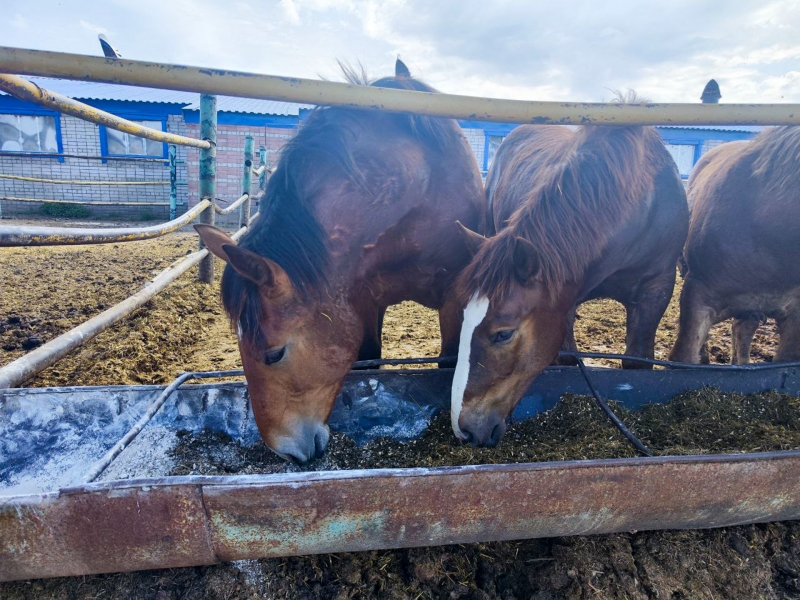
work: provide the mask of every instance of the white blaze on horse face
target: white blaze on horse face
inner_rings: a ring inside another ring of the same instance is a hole
[[[461,439],[465,438],[458,424],[463,404],[464,395],[469,378],[470,365],[471,343],[475,330],[483,321],[488,311],[489,301],[487,297],[481,296],[480,291],[476,291],[471,298],[465,309],[460,337],[458,359],[454,375],[451,397],[451,420],[452,428],[456,436]]]

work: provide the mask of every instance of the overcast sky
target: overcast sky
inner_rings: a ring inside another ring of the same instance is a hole
[[[0,0],[3,8],[0,29],[0,45],[100,55],[97,33],[105,33],[125,58],[188,64],[302,77],[339,79],[336,59],[363,63],[374,77],[389,74],[399,53],[415,75],[445,92],[522,99],[593,101],[609,100],[612,89],[632,89],[653,101],[697,102],[706,80],[714,76],[721,86],[722,102],[800,102],[800,3],[787,1],[699,0],[626,1],[620,0],[480,2],[476,0],[295,0],[241,2],[218,0],[116,0],[94,1]]]

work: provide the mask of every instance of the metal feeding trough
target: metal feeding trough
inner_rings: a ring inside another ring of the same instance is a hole
[[[218,374],[185,374],[169,387],[132,386],[13,389],[0,392],[0,580],[9,580],[209,564],[238,559],[653,529],[701,528],[800,518],[800,451],[750,454],[666,457],[434,468],[355,470],[265,475],[169,477],[164,458],[180,430],[225,432],[245,444],[260,444],[243,383],[181,385],[185,380]],[[553,407],[564,392],[587,393],[590,381],[596,392],[634,409],[648,402],[665,402],[681,392],[712,386],[723,391],[749,393],[773,389],[800,396],[800,364],[764,365],[743,368],[709,367],[646,371],[593,368],[583,372],[577,367],[550,367],[540,376],[514,412],[514,419],[523,419]],[[330,425],[361,443],[380,435],[406,439],[420,435],[436,412],[447,408],[452,369],[363,370],[350,373],[330,419]]]

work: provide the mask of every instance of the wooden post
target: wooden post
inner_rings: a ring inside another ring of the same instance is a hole
[[[200,139],[210,142],[210,148],[199,150],[199,193],[200,199],[209,199],[212,204],[198,217],[198,222],[211,225],[215,223],[215,211],[216,155],[217,121],[216,96],[202,94],[200,100]],[[207,257],[202,260],[199,266],[199,281],[209,283],[213,282],[214,272],[214,258],[210,252]],[[205,247],[201,239],[199,244],[200,250]]]
[[[252,136],[246,136],[244,147],[244,162],[242,182],[242,194],[247,194],[249,195],[240,209],[239,227],[246,227],[249,221],[251,210],[251,200],[250,196],[251,192],[253,161],[254,140]]]
[[[177,202],[177,173],[176,150],[176,145],[169,145],[168,148],[169,163],[170,179],[170,200],[169,217],[171,221],[176,218]]]

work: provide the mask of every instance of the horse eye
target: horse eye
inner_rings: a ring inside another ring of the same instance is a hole
[[[267,365],[271,365],[276,363],[282,360],[285,354],[285,346],[279,349],[267,351],[264,356],[264,363]]]
[[[502,343],[510,340],[516,330],[510,329],[506,330],[502,330],[497,332],[494,337],[493,342],[496,343]]]

